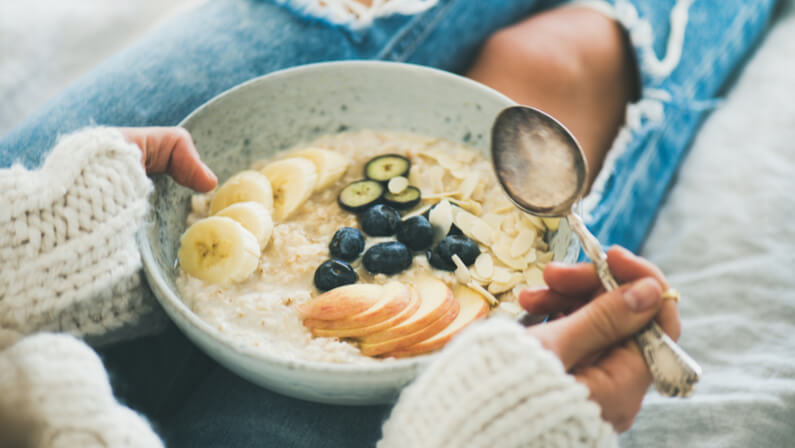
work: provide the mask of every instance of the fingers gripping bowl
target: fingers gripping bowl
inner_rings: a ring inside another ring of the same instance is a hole
[[[258,160],[279,158],[282,151],[314,141],[319,137],[347,132],[355,136],[416,134],[465,144],[487,157],[491,124],[499,111],[514,103],[495,91],[461,77],[432,69],[404,64],[360,61],[316,64],[277,72],[251,81],[223,93],[198,109],[181,124],[191,132],[203,160],[215,171],[222,183],[242,171],[250,170]],[[156,177],[151,211],[139,238],[144,268],[153,292],[171,318],[182,331],[214,359],[252,382],[290,396],[322,402],[344,404],[366,404],[390,402],[434,354],[397,359],[392,358],[367,362],[329,362],[272,350],[230,333],[194,311],[179,287],[181,270],[176,262],[181,238],[187,227],[186,221],[192,210],[192,193],[165,177]],[[556,231],[546,233],[546,246],[555,260],[574,261],[580,249],[563,221]],[[287,275],[292,268],[288,265],[281,268]]]

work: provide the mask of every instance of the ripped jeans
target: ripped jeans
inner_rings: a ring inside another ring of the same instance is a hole
[[[368,26],[356,28],[343,24],[333,15],[311,20],[295,7],[301,1],[271,0],[212,0],[158,29],[130,48],[105,62],[0,140],[0,167],[19,161],[28,166],[38,166],[59,135],[90,125],[174,125],[211,97],[239,83],[282,68],[313,62],[346,59],[376,59],[411,62],[462,73],[470,65],[483,41],[495,31],[541,9],[564,3],[552,0],[437,0],[430,8],[412,15],[392,15],[374,19]],[[636,251],[643,242],[691,139],[709,109],[764,30],[776,0],[613,0],[593,6],[620,21],[628,30],[641,74],[643,93],[640,101],[627,107],[627,124],[622,128],[585,202],[586,222],[604,244],[620,244]],[[314,404],[281,396],[246,382],[205,357],[173,328],[163,334],[117,345],[101,351],[118,397],[147,416],[170,446],[266,446],[349,447],[372,446],[379,437],[381,423],[388,416],[389,406],[345,407]]]

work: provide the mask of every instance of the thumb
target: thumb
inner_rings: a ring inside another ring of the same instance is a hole
[[[599,296],[572,314],[549,323],[545,333],[552,336],[554,340],[541,336],[542,343],[558,355],[567,370],[585,358],[608,348],[628,338],[646,325],[657,313],[662,303],[662,288],[657,280],[651,277],[646,277]]]

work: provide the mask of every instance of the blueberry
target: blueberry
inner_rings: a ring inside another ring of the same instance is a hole
[[[354,283],[358,280],[358,276],[352,267],[347,263],[341,260],[331,259],[321,264],[317,269],[314,276],[314,281],[315,285],[319,290],[324,291],[332,289],[341,286]]]
[[[426,254],[428,260],[431,266],[437,269],[448,271],[453,271],[457,268],[450,258],[445,259],[439,254],[438,245],[432,249],[427,251]]]
[[[375,274],[381,273],[390,275],[398,273],[408,268],[412,263],[412,256],[410,251],[403,243],[393,241],[378,244],[371,247],[366,251],[362,259],[364,267],[371,273]]]
[[[348,261],[352,261],[356,259],[363,250],[365,245],[365,239],[363,234],[357,229],[349,227],[341,227],[334,235],[329,245],[329,249],[332,257]]]
[[[363,231],[371,236],[389,236],[395,233],[400,224],[401,218],[399,212],[393,208],[382,204],[378,204],[366,210],[358,217]]]
[[[415,216],[401,222],[397,232],[397,239],[413,250],[418,251],[427,249],[431,245],[433,238],[433,228],[425,216]]]
[[[431,265],[438,269],[451,271],[455,270],[455,265],[452,261],[452,255],[458,255],[466,266],[473,264],[480,252],[478,245],[472,240],[462,235],[448,235],[432,250],[427,253],[428,259]]]

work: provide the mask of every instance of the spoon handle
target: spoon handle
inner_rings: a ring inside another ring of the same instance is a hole
[[[652,320],[649,324],[637,333],[634,337],[641,351],[652,374],[656,388],[661,395],[668,396],[685,397],[691,395],[695,384],[699,379],[701,372],[700,366],[660,328],[658,324]],[[579,216],[570,211],[566,217],[569,224],[574,233],[578,235],[584,250],[594,263],[600,280],[607,291],[615,289],[619,286],[608,267],[606,254],[598,241],[587,228]]]

